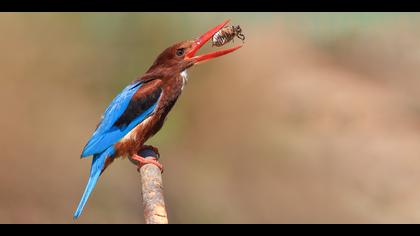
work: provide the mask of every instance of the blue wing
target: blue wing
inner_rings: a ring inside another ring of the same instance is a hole
[[[117,122],[123,114],[125,114],[134,94],[140,89],[143,84],[141,81],[136,81],[125,88],[121,93],[116,96],[104,113],[100,123],[85,147],[81,156],[84,157],[100,153],[116,143],[128,133],[136,126],[152,114],[157,104],[157,99],[147,103],[147,107],[135,116],[130,118],[130,120],[123,125],[116,125]]]
[[[163,89],[158,86],[140,90],[144,82],[136,81],[128,86],[118,95],[114,99],[104,113],[102,119],[97,128],[83,150],[82,157],[93,155],[91,170],[89,179],[79,204],[74,214],[74,219],[77,219],[80,215],[101,174],[104,169],[105,163],[108,158],[115,154],[114,144],[122,138],[136,126],[146,119],[148,116],[152,115],[157,105]],[[134,97],[135,93],[139,93]]]

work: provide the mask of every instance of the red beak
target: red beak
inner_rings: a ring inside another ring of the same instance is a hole
[[[192,59],[194,63],[195,64],[214,58],[230,53],[242,47],[242,45],[237,46],[232,48],[217,51],[209,53],[203,55],[195,56],[195,54],[205,43],[211,39],[212,39],[213,35],[223,28],[229,21],[230,20],[225,20],[225,21],[207,32],[194,41],[194,44],[190,52],[187,53],[186,56],[187,59]]]

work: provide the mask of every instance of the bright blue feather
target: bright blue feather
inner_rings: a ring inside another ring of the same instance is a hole
[[[111,146],[103,152],[99,154],[94,155],[91,168],[90,175],[88,182],[80,202],[74,214],[73,218],[76,219],[79,217],[90,195],[98,180],[105,163],[106,158],[114,154],[115,151],[113,146]]]
[[[89,179],[84,193],[76,211],[74,214],[74,219],[78,218],[80,215],[101,173],[107,158],[115,154],[114,144],[116,143],[134,128],[148,117],[152,115],[157,105],[158,101],[154,102],[153,104],[132,120],[126,125],[121,126],[115,125],[116,121],[122,116],[128,107],[133,96],[138,90],[142,86],[142,82],[137,81],[128,86],[118,95],[114,99],[104,113],[103,117],[99,125],[86,145],[82,153],[82,157],[93,155],[91,171]]]
[[[130,102],[132,97],[143,84],[140,82],[135,82],[126,87],[120,94],[115,97],[104,113],[102,117],[103,117],[99,125],[86,145],[83,151],[81,156],[84,157],[100,153],[109,147],[117,142],[129,132],[133,128],[151,113],[148,109],[147,111],[148,114],[141,115],[140,119],[136,119],[137,124],[131,123],[121,131],[117,127],[113,127],[114,124],[118,119],[125,111],[127,107]]]

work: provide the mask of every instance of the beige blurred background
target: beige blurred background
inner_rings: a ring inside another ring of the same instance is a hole
[[[240,24],[246,36],[244,47],[237,52],[190,69],[188,84],[162,131],[149,142],[159,146],[165,168],[164,181],[166,202],[171,223],[420,223],[420,45],[420,14],[374,13],[0,13],[0,80],[1,108],[0,223],[74,223],[72,216],[86,183],[91,160],[79,158],[82,149],[94,130],[102,113],[114,96],[126,85],[146,70],[162,50],[178,41],[194,38],[229,17],[233,24]],[[127,160],[115,162],[100,179],[78,223],[142,223],[139,177],[135,167]]]

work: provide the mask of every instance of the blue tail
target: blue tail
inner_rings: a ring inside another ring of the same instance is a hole
[[[79,217],[92,191],[95,186],[103,168],[104,167],[106,158],[114,154],[115,151],[113,146],[112,146],[107,149],[101,153],[97,154],[94,155],[93,158],[91,167],[90,176],[86,187],[80,202],[74,214],[73,218],[76,219]]]

